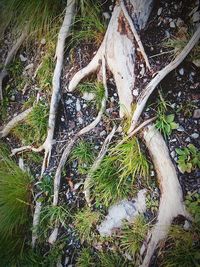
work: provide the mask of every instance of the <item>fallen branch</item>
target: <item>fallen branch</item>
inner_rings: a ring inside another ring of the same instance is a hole
[[[103,144],[98,156],[92,166],[85,180],[84,184],[84,188],[83,193],[84,191],[86,201],[89,207],[90,205],[91,207],[90,192],[90,184],[92,176],[92,175],[99,167],[108,149],[108,147],[116,131],[116,127],[115,125],[110,133],[106,138]]]
[[[169,228],[174,218],[175,218],[179,215],[183,215],[187,218],[191,219],[190,215],[186,212],[183,200],[182,191],[176,172],[175,168],[171,160],[168,149],[162,136],[155,127],[151,125],[147,127],[144,131],[143,136],[147,147],[150,153],[154,165],[157,173],[161,195],[159,209],[158,213],[157,222],[149,234],[146,247],[146,254],[142,263],[140,267],[148,267],[150,263],[152,256],[160,241],[164,239],[167,236]]]
[[[10,120],[6,125],[0,132],[0,138],[6,137],[15,126],[26,119],[27,116],[29,115],[33,108],[32,107],[28,109],[19,114]]]
[[[145,61],[146,65],[149,70],[151,69],[148,58],[145,52],[143,45],[139,36],[136,30],[132,20],[130,16],[129,15],[123,0],[120,0],[120,5],[124,14],[125,17],[128,22],[135,39],[139,47],[141,53]]]
[[[0,99],[2,102],[3,98],[3,82],[4,78],[8,75],[6,68],[11,62],[15,56],[21,46],[23,42],[27,36],[27,30],[25,29],[17,40],[17,41],[8,53],[6,58],[4,64],[3,68],[0,74]]]
[[[150,96],[157,86],[163,79],[163,78],[173,70],[179,66],[180,64],[186,57],[190,52],[195,45],[197,44],[200,37],[200,25],[197,30],[194,34],[193,36],[185,47],[182,51],[173,61],[160,71],[158,73],[151,81],[146,87],[139,97],[135,111],[133,115],[131,125],[129,130],[128,133],[132,132],[135,128],[138,122],[140,116]]]
[[[105,94],[103,99],[102,100],[101,104],[101,108],[97,116],[94,121],[87,126],[82,129],[76,134],[75,135],[68,144],[64,151],[62,155],[57,169],[56,172],[54,180],[54,188],[53,205],[57,207],[58,202],[60,183],[61,177],[61,173],[64,166],[72,149],[74,144],[79,137],[87,133],[96,127],[98,123],[99,123],[104,112],[106,107],[106,103],[108,96],[107,84],[106,79],[106,65],[104,57],[102,59],[102,70],[103,82],[105,90]],[[57,224],[56,226],[49,238],[49,242],[52,244],[56,241],[58,232],[56,229],[58,226]]]
[[[42,207],[41,202],[36,201],[35,209],[33,217],[33,223],[32,238],[32,246],[34,249],[36,241],[38,236],[37,235],[37,227],[39,223],[41,210]]]

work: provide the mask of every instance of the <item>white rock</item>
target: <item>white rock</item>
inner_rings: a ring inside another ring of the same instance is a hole
[[[174,21],[171,21],[170,23],[170,27],[173,28],[177,27],[176,26]]]
[[[32,63],[28,64],[25,68],[25,70],[28,70],[34,67],[34,65],[35,64]]]
[[[199,134],[198,133],[195,133],[191,134],[191,136],[193,139],[197,139],[199,136]]]
[[[194,109],[193,118],[195,119],[199,119],[200,117],[200,109],[196,109],[195,111]]]
[[[103,12],[103,17],[107,20],[111,19],[110,18],[110,14],[107,12]]]
[[[81,111],[81,106],[80,101],[81,100],[77,99],[76,104],[76,111],[79,112]]]
[[[23,62],[27,61],[27,58],[25,57],[21,54],[19,56],[21,61]]]
[[[182,132],[184,132],[185,131],[183,127],[180,125],[179,126],[177,129],[177,131]]]
[[[74,102],[73,101],[72,99],[68,99],[66,102],[66,105],[69,105]]]
[[[43,37],[40,43],[43,45],[47,44],[46,43],[46,39],[44,38]]]
[[[162,8],[161,6],[158,10],[157,15],[160,16],[162,12]]]
[[[180,69],[179,70],[179,74],[183,76],[184,74],[184,69],[182,68]]]
[[[104,129],[101,133],[100,131],[100,137],[102,137],[106,135],[107,133]]]
[[[173,159],[176,155],[175,152],[176,151],[172,151],[170,154]]]
[[[193,18],[192,18],[194,23],[198,22],[199,20],[200,22],[200,12],[198,11],[193,14]]]
[[[187,137],[185,140],[185,141],[190,143],[191,141],[190,137]]]
[[[108,211],[108,214],[105,219],[97,228],[101,236],[109,236],[112,234],[113,230],[117,228],[121,228],[124,221],[125,220],[129,221],[129,222],[133,221],[136,216],[140,213],[144,213],[146,210],[146,206],[145,199],[146,191],[145,189],[138,191],[137,198],[133,199],[133,201],[123,200],[114,205],[111,206]]]
[[[180,18],[178,18],[176,22],[177,27],[179,27],[183,26],[184,23],[182,19]]]
[[[84,100],[89,101],[93,100],[95,98],[95,94],[91,93],[89,93],[85,92],[82,97]]]
[[[112,104],[115,100],[113,96],[110,98],[111,103],[112,101]]]
[[[136,89],[133,90],[133,95],[136,96],[140,95],[139,94],[138,90]]]
[[[83,121],[82,117],[78,117],[78,120],[79,124],[83,124]]]

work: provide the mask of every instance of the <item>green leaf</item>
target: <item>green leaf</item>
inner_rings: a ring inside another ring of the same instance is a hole
[[[175,117],[175,115],[173,114],[168,115],[166,117],[166,121],[169,123],[173,122]]]
[[[171,122],[170,125],[171,129],[173,130],[178,128],[179,126],[180,125],[174,122]]]

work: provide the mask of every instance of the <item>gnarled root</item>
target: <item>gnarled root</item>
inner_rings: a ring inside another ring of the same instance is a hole
[[[153,161],[157,174],[160,188],[161,192],[161,196],[158,214],[157,222],[148,236],[146,252],[144,259],[140,267],[145,267],[149,266],[152,256],[160,241],[166,237],[168,233],[168,231],[173,219],[179,215],[182,215],[190,219],[190,215],[186,212],[183,200],[182,192],[176,172],[175,168],[170,158],[168,149],[162,136],[153,125],[147,127],[144,131],[143,136],[147,147],[149,151]]]
[[[108,149],[108,147],[116,131],[116,127],[115,125],[110,133],[106,138],[100,151],[98,156],[92,166],[89,172],[89,173],[86,178],[84,184],[84,191],[83,191],[85,195],[86,203],[87,201],[88,206],[91,206],[90,194],[90,184],[92,176],[92,175],[99,167]]]
[[[29,115],[33,108],[32,107],[28,109],[19,114],[10,120],[6,125],[0,132],[0,138],[6,137],[15,126],[19,123],[25,120],[28,115]]]
[[[198,28],[191,39],[179,55],[173,61],[160,71],[157,74],[146,87],[139,97],[135,111],[133,115],[131,125],[129,130],[128,133],[132,132],[136,126],[138,122],[138,120],[150,96],[157,86],[164,78],[169,73],[180,65],[180,64],[186,57],[190,52],[194,46],[198,43],[200,36],[200,25]]]

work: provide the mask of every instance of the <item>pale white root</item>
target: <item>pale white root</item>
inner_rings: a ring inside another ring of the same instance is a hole
[[[179,66],[180,64],[186,57],[190,52],[194,46],[198,43],[200,36],[200,25],[198,28],[191,39],[179,55],[169,64],[164,68],[158,72],[158,73],[151,81],[146,87],[139,97],[135,111],[133,115],[131,125],[129,130],[128,133],[132,132],[136,126],[138,122],[140,116],[150,96],[157,86],[163,79],[163,78],[173,70]]]
[[[135,77],[134,71],[135,65],[135,47],[130,37],[127,28],[123,33],[123,25],[122,19],[123,13],[120,5],[116,4],[103,41],[100,47],[92,61],[84,68],[75,74],[68,86],[68,91],[73,91],[81,80],[93,72],[97,70],[102,56],[105,56],[106,61],[109,69],[113,74],[117,89],[119,97],[120,107],[120,117],[123,117],[126,113],[131,114],[131,105],[133,100],[132,91],[133,87],[134,89]],[[132,3],[134,10],[137,10],[136,17],[136,23],[141,30],[145,25],[151,10],[151,6],[152,0],[147,1],[143,0],[144,1],[136,1]],[[142,9],[141,7],[141,2],[146,2]]]
[[[167,236],[169,228],[174,218],[180,215],[190,218],[190,216],[187,212],[184,205],[183,200],[182,191],[176,172],[175,168],[170,158],[169,152],[164,140],[162,136],[154,126],[150,125],[151,126],[146,127],[143,133],[143,137],[150,154],[157,173],[161,195],[157,221],[155,225],[149,234],[146,247],[146,253],[143,261],[140,267],[148,267],[150,263],[152,256],[160,241],[164,239]]]
[[[149,61],[145,51],[143,45],[139,36],[136,30],[132,20],[130,16],[129,15],[123,0],[120,0],[120,4],[125,17],[128,22],[132,32],[139,47],[141,53],[145,61],[146,65],[149,70],[151,69]]]
[[[8,53],[6,58],[4,64],[3,68],[0,74],[0,99],[2,102],[3,98],[3,89],[2,87],[4,78],[8,75],[6,68],[11,62],[15,56],[21,46],[23,42],[27,36],[27,30],[25,29],[17,40],[13,47],[11,49]]]
[[[53,206],[57,206],[59,198],[59,190],[60,186],[61,174],[62,170],[73,147],[73,146],[78,138],[83,135],[87,133],[96,127],[98,123],[99,123],[104,112],[106,107],[106,102],[108,97],[108,93],[106,77],[106,66],[105,59],[106,58],[102,57],[102,70],[103,82],[105,90],[105,95],[101,103],[101,108],[97,116],[94,121],[87,126],[82,129],[76,134],[74,136],[68,144],[64,151],[62,155],[57,169],[56,172],[54,180],[54,187]],[[52,244],[56,241],[58,232],[57,233],[56,229],[58,226],[57,224],[56,226],[49,238],[49,242]]]
[[[35,209],[33,219],[33,223],[32,238],[32,246],[34,249],[36,241],[38,236],[37,235],[37,227],[39,223],[41,210],[42,207],[41,202],[36,201]]]
[[[91,206],[90,191],[90,183],[92,178],[92,174],[98,169],[104,157],[107,152],[109,145],[116,131],[116,126],[114,126],[112,130],[106,138],[98,155],[98,156],[92,166],[85,180],[84,184],[84,188],[83,193],[84,191],[86,201],[89,207]]]
[[[15,126],[26,119],[27,116],[29,115],[33,108],[32,107],[28,109],[19,114],[10,120],[6,125],[0,132],[0,138],[6,137]]]
[[[65,41],[68,35],[69,35],[70,27],[72,23],[75,7],[75,0],[69,0],[66,7],[65,16],[61,27],[59,32],[58,37],[55,56],[56,60],[56,64],[53,76],[52,85],[52,95],[51,99],[49,116],[48,125],[47,136],[45,141],[39,148],[35,148],[31,146],[26,146],[12,150],[12,154],[16,154],[25,150],[31,150],[37,152],[45,151],[44,158],[42,166],[41,175],[43,174],[46,167],[48,167],[51,155],[52,146],[54,142],[53,138],[54,134],[57,110],[60,98],[60,81],[62,72],[63,62],[64,55]]]

